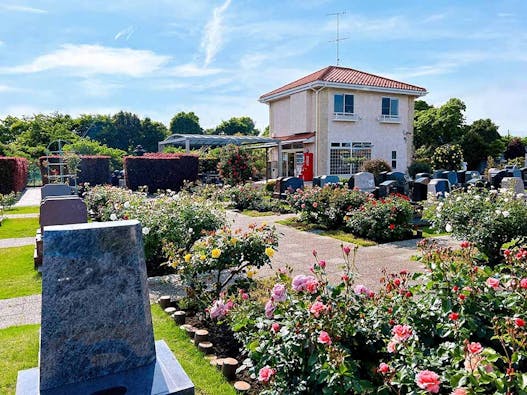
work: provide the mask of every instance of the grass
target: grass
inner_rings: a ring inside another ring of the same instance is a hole
[[[196,387],[196,395],[235,395],[235,390],[225,380],[218,370],[211,367],[209,363],[189,340],[187,335],[175,325],[173,321],[161,309],[156,305],[151,307],[155,338],[165,340]],[[0,329],[0,381],[0,394],[15,394],[17,373],[20,370],[38,366],[39,334],[39,325],[26,325]]]
[[[10,327],[5,329],[0,329],[0,372],[0,394],[15,394],[17,375],[19,370],[32,368],[37,366],[38,362],[39,340],[39,331],[40,325],[26,325]]]
[[[40,275],[33,269],[33,255],[34,245],[29,246],[5,248],[0,249],[0,299],[4,299],[24,296],[41,293],[41,280]]]
[[[40,227],[38,218],[5,218],[2,222],[0,229],[0,239],[13,238],[18,238],[35,236],[36,230]]]
[[[359,246],[366,247],[370,246],[377,245],[377,243],[373,241],[357,237],[350,233],[345,232],[341,230],[324,230],[319,228],[315,225],[311,224],[306,224],[300,221],[296,218],[290,218],[282,220],[276,221],[277,223],[295,228],[295,229],[307,232],[315,232],[320,235],[325,236],[331,237],[344,242],[348,243],[352,243]]]
[[[32,214],[36,213],[39,214],[40,210],[40,206],[32,206],[14,207],[4,210],[4,214]]]
[[[425,227],[421,229],[423,233],[423,237],[425,238],[429,238],[441,236],[446,236],[451,234],[452,233],[444,232],[437,232],[437,230],[430,227]]]
[[[261,217],[268,216],[277,215],[277,213],[270,211],[258,212],[260,211],[254,210],[244,210],[241,212],[244,216],[245,215],[252,217]]]

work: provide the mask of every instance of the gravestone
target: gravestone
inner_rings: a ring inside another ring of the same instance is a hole
[[[353,174],[349,179],[347,183],[348,189],[354,189],[355,185],[355,180]]]
[[[513,165],[509,165],[505,167],[505,171],[506,170],[508,174],[507,177],[522,177],[522,173],[520,169],[517,166]]]
[[[470,171],[466,171],[465,174],[465,183],[467,183],[472,179],[477,179],[481,178],[481,176],[479,172],[474,170]]]
[[[320,187],[321,185],[321,177],[319,176],[315,176],[317,177],[313,177],[312,181],[312,185],[313,187],[317,186]]]
[[[388,180],[379,184],[379,191],[378,193],[380,198],[385,197],[393,193],[394,193],[398,192],[397,181],[395,180]]]
[[[415,180],[419,179],[420,178],[427,178],[431,179],[432,177],[430,173],[417,173],[415,176]]]
[[[523,179],[519,177],[504,177],[501,182],[501,188],[503,188],[511,191],[516,194],[519,194],[524,193],[524,186]]]
[[[354,187],[362,191],[371,192],[375,191],[375,178],[373,173],[367,172],[360,172],[355,174],[354,175]]]
[[[387,180],[388,178],[387,173],[388,175],[388,171],[382,171],[384,172],[380,172],[378,176],[378,182],[379,184]]]
[[[413,182],[413,187],[411,196],[411,200],[415,202],[427,200],[428,189],[428,185],[431,179],[426,177],[422,177],[417,179]]]
[[[447,179],[431,179],[427,187],[428,193],[430,193],[437,197],[445,197],[445,194],[451,192],[451,188],[450,183]]]
[[[45,184],[41,189],[41,199],[43,200],[51,196],[57,196],[72,195],[72,190],[70,186],[65,184]]]
[[[397,192],[401,194],[408,195],[409,195],[409,184],[407,176],[404,173],[400,172],[388,172],[387,175],[387,180],[395,180],[396,182],[397,188]]]
[[[447,179],[450,183],[451,186],[458,184],[457,172],[453,171],[443,171],[439,178],[440,179]]]
[[[464,170],[463,170],[455,172],[457,173],[457,183],[463,185],[466,183],[466,171]]]
[[[489,174],[489,181],[492,187],[496,189],[500,188],[501,182],[503,178],[508,177],[508,172],[505,170],[493,169],[489,169],[488,176]]]
[[[42,274],[42,304],[39,367],[19,372],[16,395],[114,394],[141,395],[166,394],[194,394],[193,386],[164,341],[154,342],[141,230],[139,221],[117,221],[111,222],[51,226],[44,228],[44,262]]]
[[[338,184],[340,181],[339,177],[334,175],[324,175],[320,177],[320,186],[323,187],[324,185],[331,184]]]
[[[82,199],[77,196],[54,196],[52,197],[47,197],[40,206],[40,223],[41,227],[52,225],[62,225],[80,223],[86,223],[88,218],[86,205]]]

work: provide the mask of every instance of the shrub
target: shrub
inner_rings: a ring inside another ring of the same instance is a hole
[[[87,138],[81,138],[72,144],[68,144],[63,147],[64,151],[72,151],[84,157],[110,157],[110,171],[123,168],[123,158],[127,153],[121,149],[111,148],[94,140]]]
[[[431,165],[427,162],[421,161],[414,161],[408,168],[408,174],[413,178],[415,178],[416,174],[421,173],[427,173],[431,174],[432,170],[432,169]]]
[[[310,189],[302,190],[298,190],[294,193],[289,195],[288,199],[294,211],[300,213],[300,219],[305,222],[317,224],[332,229],[341,227],[344,223],[344,218],[348,212],[357,209],[368,200],[368,194],[357,190],[350,190],[346,188],[341,188],[330,185],[326,185],[323,187],[314,187]]]
[[[511,191],[500,191],[475,188],[469,188],[467,192],[455,191],[442,200],[430,200],[424,213],[424,217],[430,221],[435,228],[452,232],[453,236],[459,239],[465,239],[473,243],[493,261],[498,259],[500,255],[500,246],[518,237],[527,235],[527,203],[523,196],[515,196]]]
[[[124,158],[124,164],[127,187],[133,190],[137,190],[140,186],[146,186],[152,194],[158,190],[165,190],[169,189],[178,191],[183,185],[185,181],[196,181],[198,174],[198,160],[197,156],[191,155],[169,154],[147,154],[135,157],[129,156]]]
[[[463,157],[462,150],[460,146],[456,144],[447,144],[437,148],[434,153],[432,157],[432,164],[435,169],[455,170],[459,169],[460,166],[463,161]]]
[[[378,179],[379,174],[384,171],[388,171],[388,172],[392,171],[392,169],[390,165],[384,160],[380,159],[370,159],[372,160],[367,160],[363,162],[362,167],[363,171],[369,172],[373,174],[374,174],[375,178]]]
[[[401,195],[390,195],[389,197],[378,200],[371,198],[361,206],[358,210],[350,211],[346,217],[346,228],[355,235],[380,242],[406,239],[412,235],[412,230],[411,223],[414,213],[413,208],[409,201],[408,197]]]
[[[125,219],[136,219],[141,222],[143,229],[145,253],[149,275],[174,272],[169,266],[159,266],[167,262],[168,256],[164,247],[170,245],[171,250],[183,253],[191,248],[194,242],[202,236],[202,232],[215,230],[224,225],[225,219],[214,202],[200,199],[185,193],[161,195],[153,199],[147,198],[144,193],[134,193],[130,191],[108,186],[100,186],[88,190],[84,196],[90,216],[97,221],[109,221]]]
[[[0,194],[8,194],[11,192],[20,192],[26,187],[27,183],[29,163],[27,159],[18,157],[0,157]]]
[[[525,328],[527,305],[527,249],[506,250],[506,264],[494,269],[482,265],[476,249],[469,242],[464,242],[461,249],[440,248],[424,240],[421,262],[428,270],[423,274],[409,275],[407,271],[383,275],[379,292],[374,292],[359,284],[353,285],[355,265],[350,248],[343,248],[346,263],[341,282],[334,286],[328,284],[325,261],[317,260],[312,269],[313,276],[298,275],[292,280],[280,272],[267,302],[251,297],[233,302],[224,311],[225,317],[243,345],[250,371],[264,386],[263,394],[288,393],[355,394],[374,393],[378,394],[473,393],[520,394],[527,390],[527,332]]]
[[[196,241],[188,253],[183,253],[168,246],[171,252],[171,265],[175,267],[183,282],[187,287],[187,295],[194,299],[195,304],[202,307],[208,306],[215,299],[228,290],[235,293],[237,289],[237,284],[241,281],[247,288],[247,279],[251,280],[255,270],[270,264],[270,259],[273,255],[278,240],[276,230],[264,224],[258,227],[251,225],[248,231],[235,230],[228,228],[223,228],[217,231],[212,231]]]
[[[251,157],[248,152],[240,149],[240,147],[233,145],[227,145],[222,150],[219,157],[218,170],[225,184],[234,185],[245,182],[252,177]]]
[[[240,210],[252,209],[256,210],[263,205],[262,204],[264,198],[264,194],[258,187],[253,184],[246,184],[242,185],[234,186],[227,189],[226,192],[229,196],[232,202],[233,208]]]
[[[9,209],[16,203],[17,197],[17,196],[15,192],[10,192],[12,193],[4,194],[0,194],[0,213],[2,209],[10,210]]]
[[[65,153],[63,160],[59,155],[45,156],[41,156],[38,161],[43,184],[49,183],[48,176],[48,172],[54,174],[59,174],[59,166],[52,166],[48,169],[50,163],[59,163],[62,159],[66,164],[63,171],[64,174],[77,174],[77,184],[81,184],[88,183],[93,186],[107,184],[109,179],[109,169],[110,157],[99,155],[77,155],[73,153]],[[72,169],[68,169],[68,165],[76,169],[76,171]]]

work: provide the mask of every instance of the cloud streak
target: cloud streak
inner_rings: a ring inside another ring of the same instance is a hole
[[[212,61],[221,48],[223,41],[223,26],[224,14],[231,2],[231,0],[226,0],[222,5],[214,9],[212,18],[209,21],[206,26],[202,40],[201,45],[205,52],[204,66],[207,67]]]
[[[91,75],[95,74],[122,75],[133,77],[138,77],[146,75],[158,70],[168,61],[170,57],[160,55],[148,50],[138,50],[127,48],[115,48],[96,45],[83,45],[65,44],[59,49],[44,55],[39,56],[29,63],[11,67],[0,68],[0,73],[17,74],[34,73],[57,69],[69,70],[73,75]]]
[[[42,9],[28,6],[11,4],[2,4],[4,5],[0,5],[0,10],[29,13],[38,14],[45,14],[49,11]]]
[[[134,33],[135,31],[135,27],[132,25],[131,25],[126,28],[120,31],[114,36],[114,40],[118,40],[122,38],[127,41],[129,40]]]

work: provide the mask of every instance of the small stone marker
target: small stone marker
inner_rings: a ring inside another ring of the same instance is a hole
[[[223,358],[222,371],[223,375],[225,376],[228,381],[234,381],[236,377],[236,370],[238,366],[238,362],[236,359],[232,358],[225,358],[224,360]]]
[[[186,314],[185,311],[176,311],[172,316],[176,324],[181,325],[185,323]]]
[[[518,177],[504,177],[501,182],[501,188],[503,188],[511,191],[516,194],[519,194],[524,193],[524,183],[522,178]]]
[[[159,298],[158,302],[161,308],[164,310],[171,305],[171,297],[166,295],[164,295]]]
[[[208,339],[209,333],[207,330],[201,329],[199,329],[195,331],[194,336],[194,340],[196,344],[203,342],[206,342]]]
[[[365,172],[359,172],[354,175],[354,187],[362,191],[371,192],[375,191],[375,178],[373,173]]]
[[[41,191],[41,201],[51,196],[72,196],[72,189],[69,185],[65,184],[57,183],[52,184],[46,184],[42,186]]]
[[[250,384],[244,381],[238,381],[234,383],[234,387],[237,391],[241,392],[245,392],[250,390],[251,388]]]
[[[198,343],[198,349],[205,354],[211,354],[213,350],[213,343],[206,341],[208,342],[202,342]]]
[[[142,395],[167,394],[194,394],[194,387],[164,341],[154,342],[141,230],[139,221],[119,221],[113,222],[66,225],[45,227],[43,240],[44,260],[42,271],[42,307],[39,367],[19,372],[16,394],[21,395],[112,394]]]
[[[450,193],[451,191],[450,182],[446,179],[433,179],[429,182],[428,187],[428,193],[430,193],[437,197],[445,197],[445,193]]]
[[[176,312],[177,309],[173,307],[168,307],[164,309],[164,312],[169,315],[171,315]]]

